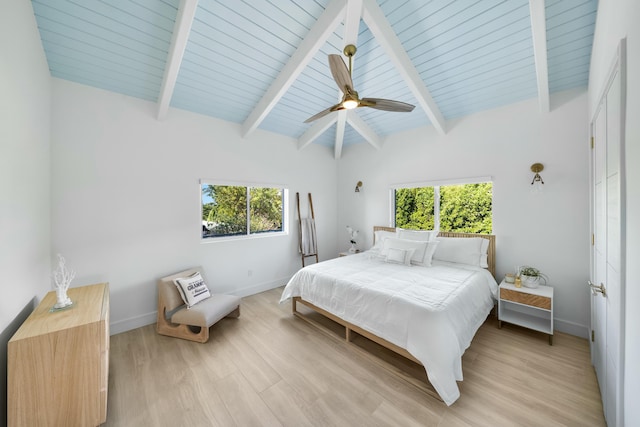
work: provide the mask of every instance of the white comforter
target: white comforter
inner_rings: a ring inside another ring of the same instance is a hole
[[[462,381],[462,356],[476,332],[493,307],[497,292],[497,283],[489,272],[484,269],[434,261],[433,267],[406,266],[387,263],[366,252],[310,265],[298,271],[284,288],[280,303],[297,296],[339,317],[407,350],[424,365],[430,382],[446,404],[451,405],[461,395],[455,380]]]

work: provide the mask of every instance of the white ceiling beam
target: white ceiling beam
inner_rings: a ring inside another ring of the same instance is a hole
[[[354,110],[350,110],[352,111],[348,111],[347,118],[347,123],[367,141],[372,146],[377,149],[381,148],[382,143],[381,139],[378,134],[374,132]]]
[[[529,0],[531,24],[537,82],[540,112],[550,112],[550,100],[548,74],[547,43],[546,34],[546,23],[545,4],[544,0]]]
[[[163,79],[158,99],[157,120],[163,120],[166,116],[174,90],[177,78],[179,72],[198,4],[198,0],[181,0],[179,6],[174,27],[170,46],[165,67]]]
[[[298,150],[301,150],[311,143],[316,139],[337,121],[337,115],[333,114],[329,114],[315,121],[313,125],[302,135],[298,138]]]
[[[373,35],[389,57],[391,61],[396,67],[399,72],[436,129],[443,135],[446,133],[446,125],[445,120],[437,105],[431,95],[398,38],[375,0],[363,0],[363,19]]]
[[[347,45],[352,45],[357,46],[357,41],[363,6],[362,0],[347,0],[347,5],[345,10],[344,21],[343,47]],[[342,111],[338,113],[334,149],[334,153],[336,160],[341,157],[344,139],[345,126],[347,117],[346,111]],[[342,100],[342,91],[338,90],[338,99]],[[353,63],[355,58],[351,58]]]
[[[336,136],[334,148],[334,158],[338,159],[341,157],[344,139],[347,111],[345,110],[339,110],[337,116],[336,132]]]
[[[347,0],[347,3],[344,18],[344,29],[345,27],[343,38],[344,45],[352,44],[357,46],[357,41],[360,23],[362,15],[363,5],[362,0]]]
[[[330,36],[343,17],[343,12],[345,8],[345,0],[331,0],[319,18],[275,79],[262,98],[254,108],[242,125],[242,136],[247,137],[256,129],[286,92],[290,86],[297,78]]]

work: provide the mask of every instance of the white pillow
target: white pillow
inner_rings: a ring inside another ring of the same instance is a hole
[[[378,251],[378,252],[382,250],[384,243],[384,241],[388,238],[395,238],[397,233],[383,230],[378,230],[374,232],[375,238],[375,243],[371,250]]]
[[[177,278],[173,280],[185,304],[190,308],[196,304],[210,297],[211,295],[200,273],[197,272],[185,278]]]
[[[418,264],[416,265],[421,265],[427,267],[431,267],[432,263],[432,259],[439,241],[435,240],[427,242],[427,251],[426,249],[424,260],[422,264]]]
[[[410,266],[411,259],[416,249],[405,249],[389,248],[385,261],[389,263],[404,264],[402,265]]]
[[[430,266],[430,259],[426,261],[428,242],[422,242],[402,239],[394,238],[386,238],[384,242],[380,255],[386,258],[390,249],[400,249],[409,250],[413,249],[414,251],[411,257],[411,264]]]
[[[487,258],[488,240],[483,238],[476,237],[464,238],[440,237],[438,239],[439,243],[433,255],[433,259],[441,261],[451,262],[486,268],[487,264]]]
[[[438,232],[434,230],[412,230],[397,228],[397,237],[402,239],[420,241],[433,241],[437,236]]]
[[[484,268],[488,268],[489,267],[488,262],[488,251],[490,240],[489,242],[489,239],[480,238],[482,239],[481,250],[480,263],[480,267]]]

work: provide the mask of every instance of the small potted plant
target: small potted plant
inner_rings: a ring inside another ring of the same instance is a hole
[[[537,288],[540,283],[541,278],[544,284],[546,284],[547,278],[545,274],[541,273],[539,269],[533,267],[527,266],[522,266],[519,271],[522,283],[525,287],[533,288]]]

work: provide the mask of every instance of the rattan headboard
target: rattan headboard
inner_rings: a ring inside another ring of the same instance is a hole
[[[459,238],[478,237],[490,240],[487,254],[487,259],[488,269],[495,278],[495,235],[491,235],[470,233],[446,232],[441,232],[437,233],[439,237],[450,237]],[[375,231],[382,230],[384,231],[395,232],[396,228],[392,227],[378,226],[373,226],[374,236],[374,245],[375,243]]]

